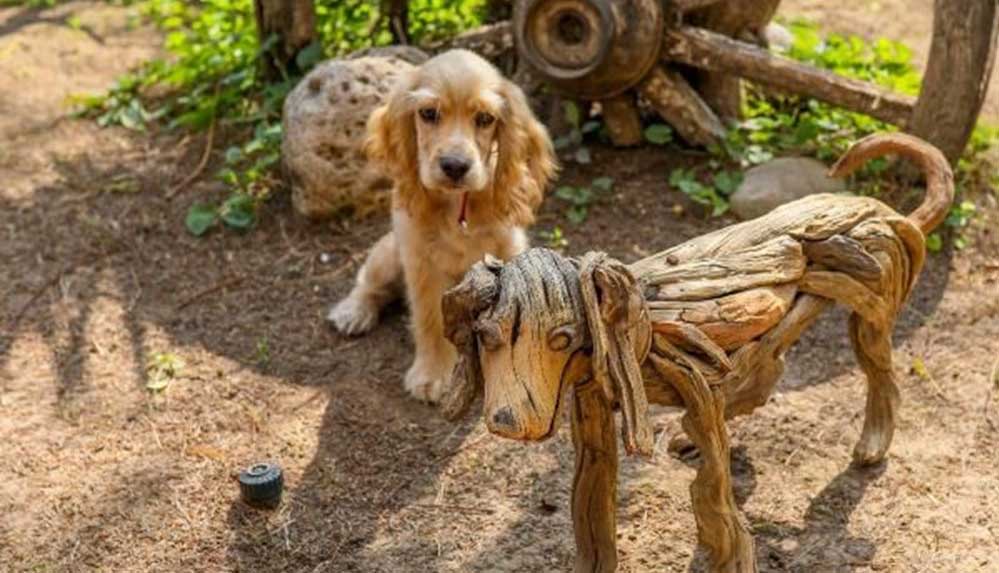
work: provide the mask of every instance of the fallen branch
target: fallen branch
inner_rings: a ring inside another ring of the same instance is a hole
[[[209,295],[234,285],[241,283],[247,277],[243,276],[237,276],[220,282],[199,291],[190,296],[179,303],[175,309],[179,311]]]

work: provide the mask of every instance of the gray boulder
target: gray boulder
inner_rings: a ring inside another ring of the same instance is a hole
[[[324,218],[349,208],[360,215],[384,210],[388,206],[391,181],[368,164],[363,151],[367,120],[371,112],[382,104],[398,76],[414,68],[407,60],[416,58],[415,53],[396,54],[382,51],[375,55],[355,55],[318,64],[286,97],[283,112],[282,169],[291,189],[293,205],[297,212],[311,218]]]
[[[828,167],[816,159],[799,157],[785,157],[775,159],[747,170],[739,187],[729,198],[731,211],[741,219],[752,219],[767,213],[778,206],[812,194],[841,192],[846,189],[844,180],[826,177]]]

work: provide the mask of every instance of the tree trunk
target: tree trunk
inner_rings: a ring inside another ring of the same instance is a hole
[[[259,39],[261,46],[270,46],[261,56],[261,74],[266,81],[278,81],[300,71],[296,63],[296,58],[301,50],[316,40],[316,21],[313,0],[254,0],[255,12]]]
[[[927,69],[923,79],[921,93],[909,127],[911,133],[928,141],[940,149],[953,165],[958,160],[971,134],[986,94],[993,66],[999,18],[996,0],[936,0],[935,7],[933,40]]]
[[[383,17],[387,17],[389,30],[392,36],[394,44],[409,45],[410,41],[408,30],[408,0],[383,0],[381,7],[383,13]]]

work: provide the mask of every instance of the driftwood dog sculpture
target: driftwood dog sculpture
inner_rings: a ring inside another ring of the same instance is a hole
[[[848,334],[868,382],[866,418],[853,458],[861,465],[881,461],[891,442],[899,396],[892,368],[891,338],[894,322],[921,269],[925,254],[925,235],[943,220],[953,197],[952,173],[943,155],[929,144],[908,135],[876,135],[856,143],[832,169],[832,176],[846,176],[868,159],[894,152],[920,164],[928,186],[924,203],[906,218],[873,198],[818,194],[781,207],[763,217],[722,229],[625,266],[599,252],[571,260],[546,249],[532,249],[504,264],[489,260],[478,264],[443,299],[447,335],[462,354],[444,404],[445,416],[458,418],[484,390],[484,415],[490,432],[520,440],[540,440],[553,435],[563,406],[569,404],[576,457],[572,510],[577,548],[576,571],[611,571],[616,568],[615,507],[617,458],[613,407],[621,407],[624,449],[631,454],[651,454],[654,436],[647,418],[648,403],[684,407],[683,428],[700,452],[702,462],[691,488],[699,541],[707,551],[714,571],[747,572],[756,570],[752,539],[742,523],[732,495],[726,418],[750,412],[767,401],[783,371],[783,354],[824,310],[839,302],[852,309]]]

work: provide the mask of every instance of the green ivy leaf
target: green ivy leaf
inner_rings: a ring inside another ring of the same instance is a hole
[[[579,225],[586,221],[588,211],[586,207],[576,205],[569,208],[566,213],[568,220],[575,225]]]
[[[738,187],[742,181],[742,173],[734,171],[723,171],[716,174],[713,179],[713,183],[716,190],[721,194],[725,196],[731,195]]]
[[[207,232],[216,222],[218,218],[218,212],[216,208],[212,206],[199,203],[194,203],[189,209],[185,219],[185,226],[190,233],[196,236],[201,236]]]
[[[592,180],[591,186],[599,191],[605,192],[609,192],[613,187],[614,183],[614,179],[610,177],[600,177]]]
[[[577,149],[573,156],[576,162],[580,164],[589,164],[592,160],[590,152],[587,148],[583,147]]]
[[[943,245],[941,237],[938,233],[931,233],[926,239],[926,247],[929,252],[937,253],[941,251]]]
[[[563,108],[566,120],[575,130],[579,130],[581,119],[581,113],[578,105],[574,101],[568,100],[563,102]]]
[[[580,130],[582,134],[587,134],[599,131],[602,125],[599,121],[592,120],[584,122]]]
[[[235,194],[224,202],[221,211],[221,218],[226,225],[230,227],[242,230],[249,229],[254,224],[256,217],[256,206],[253,197],[243,194]]]
[[[673,140],[673,131],[668,125],[662,124],[653,124],[644,129],[644,138],[650,143],[658,145],[664,145]]]
[[[314,41],[296,54],[295,62],[299,70],[304,71],[310,70],[313,67],[321,60],[323,53],[320,41]]]

